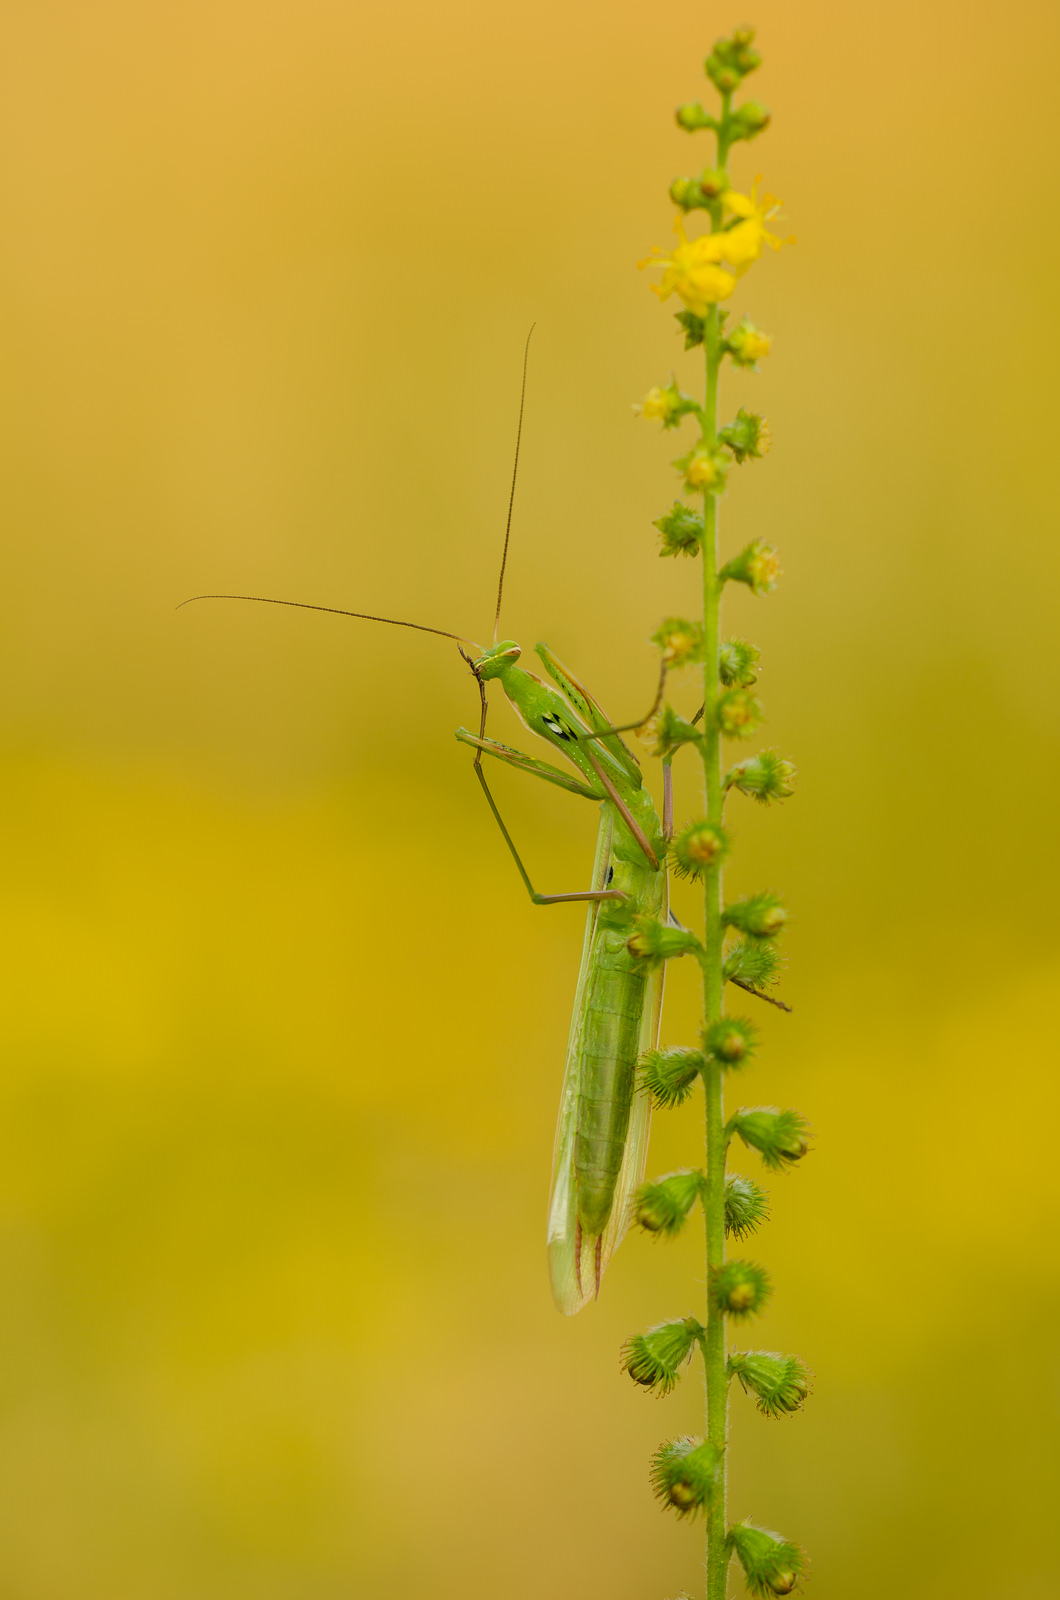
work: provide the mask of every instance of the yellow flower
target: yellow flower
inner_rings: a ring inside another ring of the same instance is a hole
[[[674,220],[678,243],[668,257],[657,252],[637,264],[639,268],[658,263],[664,268],[662,282],[651,289],[663,301],[675,292],[694,315],[705,317],[711,305],[731,296],[736,282],[760,256],[764,245],[778,250],[783,242],[793,243],[795,239],[781,240],[765,226],[778,211],[780,203],[767,193],[759,203],[757,190],[761,179],[757,177],[750,196],[728,190],[722,197],[723,206],[737,219],[734,226],[705,234],[694,240],[688,240],[681,214]]]
[[[674,292],[696,316],[706,317],[710,306],[729,296],[735,288],[735,277],[719,265],[725,253],[723,236],[719,233],[709,233],[691,241],[687,237],[680,213],[675,220],[675,230],[679,241],[670,256],[662,256],[656,253],[637,264],[640,269],[657,263],[665,268],[660,285],[651,285],[652,291],[663,301]]]
[[[795,242],[793,236],[783,240],[768,230],[766,224],[779,212],[781,203],[772,194],[766,194],[758,201],[758,187],[762,180],[757,176],[750,196],[731,191],[722,195],[722,204],[739,220],[719,236],[724,243],[723,256],[738,279],[761,256],[763,245],[768,244],[773,250],[779,250],[782,244]]]

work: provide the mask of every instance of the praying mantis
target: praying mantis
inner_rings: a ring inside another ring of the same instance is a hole
[[[588,912],[570,1030],[557,1127],[547,1225],[548,1268],[554,1301],[561,1312],[572,1316],[598,1295],[603,1272],[629,1227],[633,1195],[644,1177],[651,1099],[636,1089],[636,1063],[643,1053],[658,1047],[665,966],[650,966],[630,952],[628,942],[636,915],[668,919],[667,840],[671,827],[669,764],[664,765],[664,815],[662,820],[642,779],[640,764],[620,735],[638,724],[612,725],[595,699],[543,643],[535,648],[551,684],[519,664],[521,649],[514,640],[497,641],[525,403],[527,339],[515,459],[494,626],[494,644],[484,649],[459,634],[393,618],[252,595],[199,595],[188,600],[235,599],[324,611],[435,634],[455,641],[477,684],[481,708],[478,732],[458,728],[455,737],[475,750],[474,771],[534,905],[587,902]],[[481,761],[484,754],[599,805],[600,817],[591,887],[568,893],[540,894],[535,890],[491,792]],[[568,762],[568,768],[556,767],[486,736],[487,684],[496,681],[526,727]],[[662,703],[664,668],[653,711]]]

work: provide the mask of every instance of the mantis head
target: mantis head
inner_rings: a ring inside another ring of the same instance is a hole
[[[521,648],[515,641],[505,640],[485,650],[478,660],[473,663],[473,668],[480,681],[487,681],[501,676],[507,668],[517,662],[521,654]]]

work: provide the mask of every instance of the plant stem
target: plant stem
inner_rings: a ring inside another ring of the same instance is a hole
[[[725,1317],[708,1296],[712,1270],[721,1266],[725,1254],[724,1213],[725,1147],[722,1068],[716,1061],[709,1061],[704,1073],[706,1125],[706,1174],[705,1220],[708,1297],[705,1346],[706,1437],[724,1452],[728,1430],[728,1392]],[[704,496],[703,584],[704,674],[704,734],[702,746],[708,822],[721,826],[723,806],[720,736],[713,711],[719,694],[720,594],[717,578],[717,496],[707,491]],[[721,1016],[723,1007],[722,940],[722,869],[720,864],[709,867],[705,875],[703,983],[705,1027]],[[727,1548],[726,1463],[722,1454],[707,1520],[706,1600],[725,1600],[729,1559]],[[721,357],[718,307],[711,306],[705,327],[706,383],[703,428],[705,442],[713,447],[717,434],[717,384]]]

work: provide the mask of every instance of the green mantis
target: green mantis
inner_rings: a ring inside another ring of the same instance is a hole
[[[423,631],[455,640],[478,685],[481,713],[477,734],[461,727],[455,737],[475,749],[474,770],[527,890],[536,905],[588,901],[588,914],[571,1024],[556,1137],[547,1234],[550,1281],[555,1302],[564,1314],[574,1314],[598,1293],[602,1274],[629,1226],[632,1196],[643,1178],[650,1112],[649,1096],[635,1091],[637,1057],[658,1045],[665,969],[633,955],[628,943],[637,917],[668,918],[666,859],[669,816],[660,821],[636,759],[620,736],[631,725],[613,726],[595,700],[543,643],[535,650],[552,684],[519,665],[520,647],[508,639],[483,650],[461,635],[397,619],[259,596],[203,595],[193,599],[239,599],[329,612]],[[599,805],[600,819],[591,887],[580,891],[542,896],[534,888],[493,797],[482,767],[483,753]],[[486,737],[487,684],[496,681],[526,727],[567,761],[561,769]],[[498,631],[512,514],[510,500],[493,635]],[[664,814],[670,810],[669,765],[665,766]],[[523,410],[521,399],[515,463],[517,473]],[[654,709],[661,703],[664,671]]]

